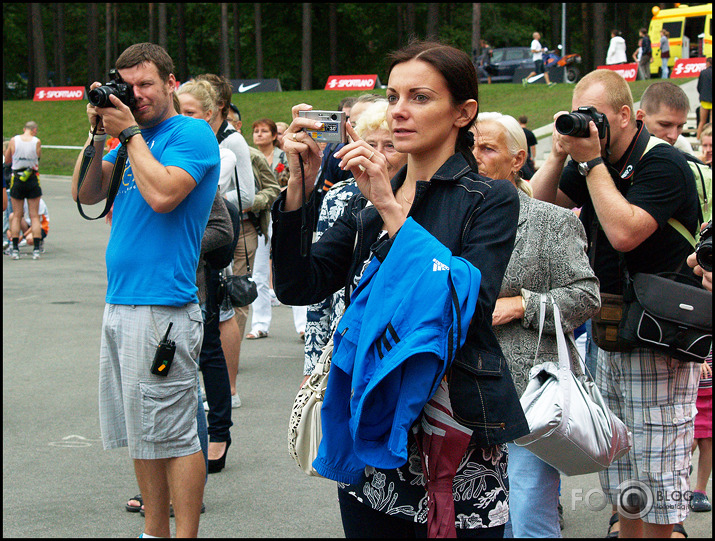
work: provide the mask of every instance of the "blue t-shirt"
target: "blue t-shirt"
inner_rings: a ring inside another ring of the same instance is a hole
[[[111,232],[106,252],[106,262],[108,282],[106,302],[110,304],[180,306],[197,301],[196,272],[202,239],[217,189],[220,170],[220,158],[217,140],[207,122],[177,114],[152,128],[141,130],[142,135],[154,157],[163,165],[180,167],[192,176],[197,185],[173,211],[166,213],[156,213],[146,202],[135,183],[130,162],[126,163],[122,182],[114,203]],[[117,148],[103,158],[113,164],[116,160]]]

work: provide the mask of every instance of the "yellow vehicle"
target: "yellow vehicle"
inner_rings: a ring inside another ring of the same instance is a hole
[[[661,69],[660,42],[662,28],[669,32],[670,56],[668,63],[669,69],[673,66],[676,60],[682,58],[712,57],[712,35],[711,31],[712,3],[693,6],[682,4],[675,4],[676,8],[668,9],[660,9],[657,5],[652,8],[653,17],[651,21],[648,33],[652,44],[653,60],[651,64],[651,74],[659,74]]]

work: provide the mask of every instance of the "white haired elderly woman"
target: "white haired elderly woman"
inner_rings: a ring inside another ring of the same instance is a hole
[[[475,145],[473,151],[481,174],[493,178],[506,178],[519,190],[520,210],[515,246],[506,271],[493,315],[494,330],[511,372],[518,394],[522,395],[527,385],[529,372],[535,361],[539,329],[539,301],[541,292],[550,294],[559,306],[564,332],[571,332],[589,318],[600,307],[599,284],[587,260],[585,231],[574,212],[532,198],[530,185],[518,176],[527,154],[527,144],[523,130],[513,117],[496,113],[481,113],[475,125]],[[505,537],[561,537],[557,509],[558,502],[559,472],[526,449],[509,442],[508,476],[510,483],[510,518],[505,531]],[[547,313],[539,353],[539,362],[551,361],[558,362],[558,358],[552,307],[547,303]],[[572,371],[581,372],[577,360],[572,366]],[[572,359],[579,359],[572,345]]]
[[[308,306],[305,336],[305,349],[304,376],[310,375],[321,355],[322,349],[326,344],[334,331],[334,327],[345,309],[344,296],[344,288],[319,303]],[[370,105],[360,116],[355,127],[357,134],[377,152],[385,156],[388,177],[392,178],[407,162],[407,154],[396,151],[386,120],[387,100],[380,100]],[[322,202],[316,229],[315,241],[335,222],[342,212],[348,200],[360,191],[354,179],[352,178],[338,182],[327,192]]]

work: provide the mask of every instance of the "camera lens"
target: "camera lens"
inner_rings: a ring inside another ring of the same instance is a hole
[[[88,94],[88,100],[93,106],[102,108],[106,107],[111,106],[111,102],[109,100],[109,95],[114,93],[112,89],[106,86],[102,86],[92,90]]]
[[[336,119],[337,121],[337,116],[336,114],[332,114],[331,116],[331,120],[335,121]]]
[[[589,122],[592,120],[590,116],[585,115],[581,113],[573,112],[558,117],[555,122],[555,126],[558,132],[562,134],[577,137],[589,137]]]
[[[698,246],[696,254],[696,258],[699,265],[705,270],[712,273],[712,237],[704,241]]]

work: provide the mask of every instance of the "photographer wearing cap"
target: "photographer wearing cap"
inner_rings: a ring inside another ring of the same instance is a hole
[[[178,114],[173,105],[175,82],[173,62],[164,49],[148,42],[130,46],[118,58],[109,84],[92,83],[87,111],[91,132],[87,143],[101,156],[105,134],[118,137],[122,145],[108,153],[103,160],[78,158],[72,181],[72,197],[81,204],[94,204],[106,199],[115,167],[126,149],[128,161],[118,174],[123,175],[114,202],[111,233],[106,252],[108,286],[102,328],[99,377],[100,424],[104,449],[128,446],[145,507],[145,535],[170,537],[169,511],[170,499],[176,516],[176,537],[197,537],[205,478],[205,464],[198,437],[196,415],[198,404],[198,358],[203,336],[202,315],[197,299],[196,272],[202,238],[218,185],[220,162],[218,143],[207,122]]]
[[[629,274],[671,272],[679,268],[690,269],[684,263],[692,248],[680,233],[667,223],[673,217],[695,236],[698,220],[698,197],[690,168],[680,153],[668,144],[647,145],[654,142],[642,122],[636,121],[630,88],[621,76],[609,70],[597,70],[584,77],[574,88],[572,107],[579,115],[558,112],[553,135],[552,152],[531,181],[535,197],[567,208],[582,207],[580,216],[587,233],[591,260],[603,293],[623,294],[623,263]],[[609,406],[626,424],[633,434],[633,447],[629,453],[600,474],[601,483],[612,504],[618,504],[619,484],[628,479],[641,481],[655,493],[670,495],[689,491],[688,469],[693,432],[694,407],[700,371],[698,363],[680,362],[654,350],[643,348],[615,352],[598,349],[596,381]],[[659,500],[647,513],[625,516],[620,507],[618,519],[623,537],[669,537],[673,526],[688,515],[687,505],[670,506]],[[570,126],[574,128],[569,136],[559,132]],[[563,167],[569,155],[572,161]]]

